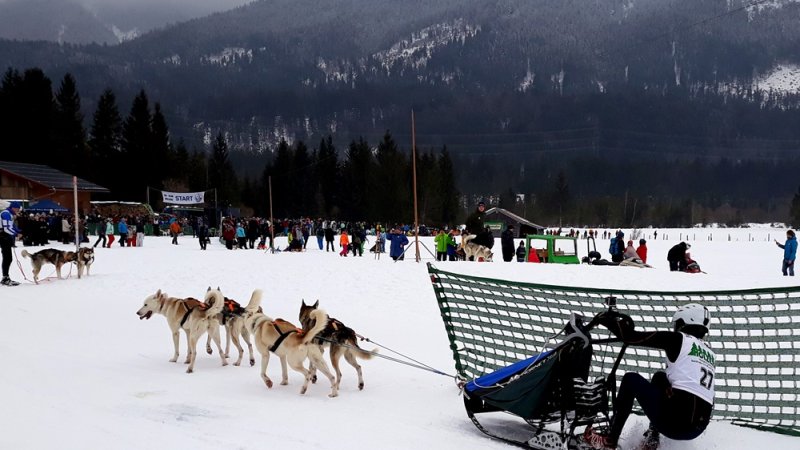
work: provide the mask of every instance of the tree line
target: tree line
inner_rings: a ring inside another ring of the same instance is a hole
[[[430,225],[459,224],[480,197],[543,225],[594,226],[688,226],[701,222],[738,223],[796,220],[797,200],[793,203],[798,142],[793,139],[798,110],[782,110],[762,110],[762,114],[788,134],[770,142],[739,138],[728,133],[715,139],[623,131],[597,122],[594,127],[560,131],[530,131],[501,135],[443,136],[436,142],[426,142],[416,156],[420,221]],[[56,88],[42,70],[34,68],[23,71],[6,70],[0,88],[0,159],[48,165],[111,189],[110,199],[144,201],[151,189],[186,192],[215,189],[219,207],[241,207],[258,215],[269,216],[269,196],[271,180],[273,214],[278,217],[307,215],[355,220],[360,219],[402,222],[413,220],[411,152],[398,146],[395,135],[387,131],[375,142],[361,137],[342,145],[333,134],[320,139],[316,147],[301,140],[281,141],[273,151],[243,152],[231,148],[232,135],[220,130],[207,145],[188,144],[171,132],[160,102],[152,102],[143,89],[134,96],[128,115],[121,114],[115,92],[108,88],[100,95],[90,119],[85,118],[75,78],[67,73]],[[551,102],[545,112],[531,112],[539,125],[580,113]],[[733,99],[708,101],[717,111],[759,108],[758,104]],[[612,100],[591,96],[578,101],[580,112],[594,110],[593,100],[608,105]],[[641,113],[638,101],[627,101],[622,115]],[[693,121],[702,121],[703,113],[691,114],[683,108]],[[151,203],[158,209],[161,196],[151,195]]]
[[[353,141],[342,153],[337,149],[331,136],[322,139],[317,147],[311,149],[302,140],[290,144],[283,139],[275,151],[262,153],[255,160],[263,169],[258,177],[239,176],[234,168],[232,155],[224,132],[217,133],[209,151],[189,147],[181,140],[174,142],[159,102],[152,103],[144,89],[136,95],[127,117],[121,114],[113,90],[106,89],[98,99],[89,130],[85,126],[76,79],[67,73],[54,93],[51,80],[39,69],[6,70],[0,85],[0,135],[4,136],[0,159],[46,165],[107,187],[116,200],[145,201],[150,189],[189,192],[215,189],[218,207],[242,207],[248,212],[263,216],[270,215],[269,195],[271,187],[273,203],[272,211],[277,218],[306,215],[354,220],[363,219],[408,223],[413,216],[412,191],[412,161],[410,153],[399,148],[388,131],[379,143],[372,145],[363,139]],[[418,155],[419,208],[422,221],[455,224],[459,211],[453,164],[446,147],[437,153],[429,150]],[[160,198],[153,198],[151,203],[160,204]]]

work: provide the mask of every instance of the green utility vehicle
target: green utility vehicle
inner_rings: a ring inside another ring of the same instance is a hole
[[[530,252],[535,251],[540,262],[545,263],[578,264],[580,263],[577,252],[577,239],[573,237],[550,235],[526,235],[526,261],[530,261]]]

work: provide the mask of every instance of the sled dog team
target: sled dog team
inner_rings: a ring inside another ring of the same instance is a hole
[[[309,382],[316,382],[316,370],[322,372],[328,379],[331,385],[330,397],[337,397],[342,374],[338,365],[342,356],[355,368],[358,375],[358,388],[363,390],[364,384],[361,367],[356,359],[370,359],[375,351],[370,352],[359,348],[355,331],[318,309],[319,301],[309,306],[303,301],[299,312],[300,328],[285,320],[272,318],[264,314],[261,307],[262,290],[254,290],[248,304],[244,307],[234,300],[224,297],[220,290],[209,287],[203,301],[189,297],[185,298],[171,297],[160,290],[144,299],[144,305],[136,312],[141,320],[151,318],[154,313],[164,315],[172,333],[174,352],[170,362],[176,362],[179,356],[179,336],[182,329],[188,342],[187,356],[184,363],[188,364],[187,373],[192,373],[194,369],[197,342],[207,333],[206,352],[212,355],[211,340],[215,343],[223,366],[227,366],[231,340],[238,351],[238,358],[234,365],[239,366],[243,358],[243,350],[238,337],[243,338],[248,348],[250,365],[255,365],[251,335],[261,356],[260,376],[269,389],[274,384],[267,374],[267,369],[271,352],[280,359],[282,371],[281,385],[288,385],[287,365],[305,377],[300,394],[307,392]],[[336,375],[332,374],[322,356],[324,347],[330,347],[330,360]],[[221,325],[226,328],[226,349],[222,352],[219,331]],[[309,361],[308,370],[304,366],[305,360]]]
[[[78,268],[78,276],[82,277],[85,270],[87,276],[89,276],[91,266],[95,259],[93,247],[81,247],[77,252],[60,250],[51,248],[41,250],[32,254],[23,248],[21,255],[26,258],[30,258],[32,267],[34,282],[39,284],[39,275],[44,265],[51,264],[55,266],[57,277],[62,280],[61,268],[68,263],[76,263]]]

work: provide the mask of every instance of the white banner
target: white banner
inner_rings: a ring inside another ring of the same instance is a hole
[[[164,203],[175,204],[181,204],[183,205],[204,203],[204,196],[205,192],[183,193],[168,192],[162,191],[162,195]]]

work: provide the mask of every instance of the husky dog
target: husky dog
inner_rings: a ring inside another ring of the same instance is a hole
[[[267,374],[267,369],[271,351],[281,358],[284,358],[291,368],[304,375],[304,382],[300,394],[306,393],[312,375],[302,364],[307,359],[327,377],[331,384],[331,392],[328,397],[336,397],[338,393],[338,387],[335,380],[323,359],[319,346],[312,343],[313,339],[325,329],[327,322],[327,314],[321,310],[316,310],[311,313],[311,318],[315,321],[316,325],[308,331],[296,328],[286,321],[274,320],[258,311],[261,302],[262,290],[255,290],[246,308],[245,321],[247,328],[253,333],[256,347],[262,356],[260,374],[267,387],[271,388],[273,384]]]
[[[220,316],[220,321],[226,330],[226,338],[225,357],[229,357],[230,345],[232,340],[238,352],[238,358],[234,365],[240,367],[244,352],[239,340],[240,335],[243,338],[248,348],[249,356],[249,361],[251,366],[255,365],[255,360],[249,331],[245,325],[245,320],[244,316],[245,310],[239,303],[232,299],[224,296],[224,307]],[[284,373],[287,371],[284,366]]]
[[[317,339],[313,341],[323,347],[330,347],[330,360],[336,373],[336,386],[340,386],[342,375],[339,366],[340,359],[343,355],[347,362],[356,369],[358,377],[358,389],[363,391],[364,385],[361,367],[358,363],[357,358],[368,360],[378,351],[374,348],[371,352],[361,349],[358,345],[356,332],[336,319],[328,317],[326,328],[317,336],[325,340]],[[304,330],[311,330],[315,324],[312,318],[312,312],[318,309],[319,300],[312,305],[306,305],[303,299],[298,317]],[[312,373],[312,381],[316,381],[315,367],[311,365],[310,369]]]
[[[217,347],[223,366],[228,364],[222,351],[219,336],[219,316],[224,306],[224,298],[218,290],[211,290],[206,293],[205,303],[193,298],[180,298],[170,297],[159,289],[155,294],[148,296],[144,301],[144,305],[136,312],[140,319],[148,319],[155,313],[164,315],[172,332],[174,348],[174,354],[170,362],[176,362],[179,355],[179,333],[182,328],[187,337],[188,345],[187,357],[184,363],[189,364],[187,373],[193,372],[196,355],[196,343],[204,333],[209,332],[209,339],[213,339]],[[207,344],[207,353],[211,353],[210,344]]]
[[[462,246],[465,253],[465,259],[468,260],[472,256],[474,261],[479,261],[482,259],[491,263],[493,255],[490,249],[482,245],[479,245],[471,242],[477,235],[467,235],[463,237]]]
[[[78,252],[76,260],[78,268],[78,276],[79,278],[83,276],[84,268],[88,277],[90,274],[90,268],[95,258],[94,253],[94,249],[91,247],[81,247]]]
[[[56,268],[56,272],[59,279],[62,279],[61,269],[65,264],[77,261],[77,253],[70,251],[66,251],[50,248],[49,249],[45,249],[32,254],[23,248],[21,255],[24,257],[30,257],[32,266],[34,280],[38,285],[39,279],[38,275],[45,264],[53,264]]]

